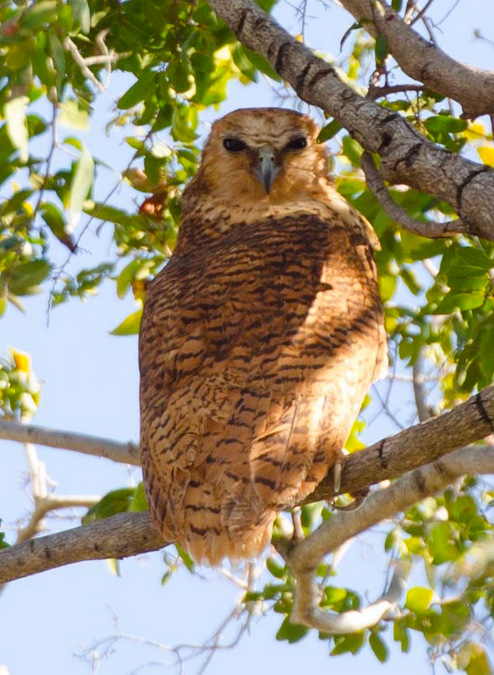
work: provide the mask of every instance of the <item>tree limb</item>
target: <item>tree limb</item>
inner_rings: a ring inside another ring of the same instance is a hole
[[[474,118],[481,115],[494,113],[494,73],[458,62],[435,45],[426,40],[399,16],[385,0],[340,0],[343,6],[357,21],[361,21],[364,29],[372,36],[384,35],[390,52],[401,68],[408,76],[423,83],[430,90],[444,95],[457,101],[463,107],[463,118]]]
[[[396,575],[387,593],[377,601],[357,612],[350,611],[337,615],[322,610],[319,606],[319,589],[316,578],[316,571],[322,559],[348,539],[410,507],[415,503],[444,489],[456,479],[468,473],[494,473],[494,448],[479,449],[475,448],[463,448],[447,457],[408,473],[387,488],[373,492],[357,511],[341,512],[325,522],[307,538],[296,545],[288,554],[288,561],[297,582],[297,589],[292,616],[292,620],[328,633],[342,633],[359,631],[372,626],[393,611],[404,589],[403,573]]]
[[[406,472],[451,452],[456,448],[488,436],[494,431],[494,386],[491,386],[451,411],[389,437],[347,458],[342,475],[340,492],[358,492],[380,481],[402,475]],[[86,526],[47,536],[0,551],[0,583],[82,560],[99,559],[111,557],[120,558],[158,549],[165,545],[154,529],[147,513],[121,514]],[[491,472],[494,449],[475,448],[458,451],[463,463],[444,464],[448,468],[443,473],[444,481],[435,491],[451,482],[448,477],[451,472],[456,472],[452,479],[465,473],[486,473]],[[312,502],[335,496],[333,477],[331,473],[305,501]],[[369,498],[355,513],[367,513]],[[352,536],[348,528],[346,538]],[[330,522],[341,522],[334,517]],[[340,543],[345,540],[334,538]]]
[[[321,108],[340,122],[365,149],[379,154],[382,158],[380,169],[382,176],[391,183],[403,183],[444,200],[451,204],[470,233],[494,240],[494,170],[449,152],[425,139],[400,115],[363,97],[342,81],[332,66],[314,55],[308,47],[300,43],[251,0],[209,0],[210,6],[225,22],[245,46],[263,55],[271,64],[283,79],[290,83],[300,98]]]
[[[167,545],[153,526],[148,511],[137,513],[122,513],[84,526],[45,536],[0,550],[0,583],[4,583],[33,574],[80,561],[114,558],[123,558],[157,550]]]
[[[419,236],[431,238],[444,238],[462,232],[468,232],[468,228],[459,220],[455,220],[444,222],[421,221],[412,217],[398,204],[394,201],[383,182],[375,165],[371,154],[364,150],[361,159],[361,165],[365,175],[367,185],[378,201],[385,212],[396,222],[406,229]]]
[[[140,466],[139,448],[133,443],[121,443],[108,439],[66,431],[62,431],[0,419],[0,439],[9,440],[24,443],[32,443],[56,448],[72,450],[79,452],[109,459],[114,461]]]

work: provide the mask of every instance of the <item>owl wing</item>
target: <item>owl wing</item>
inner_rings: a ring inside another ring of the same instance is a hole
[[[368,388],[384,357],[385,343],[374,265],[369,243],[357,220],[351,229],[337,217],[330,223],[312,215],[298,215],[239,227],[205,251],[196,250],[172,260],[152,284],[147,297],[140,339],[142,460],[152,515],[166,539],[180,542],[197,560],[205,559],[214,564],[226,556],[233,559],[253,556],[266,545],[276,511],[299,502],[317,486],[341,451]]]

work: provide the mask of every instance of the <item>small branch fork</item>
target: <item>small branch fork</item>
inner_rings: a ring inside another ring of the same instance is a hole
[[[339,634],[358,631],[371,627],[394,611],[404,590],[408,571],[406,566],[397,566],[388,590],[381,598],[360,610],[334,614],[319,609],[320,594],[316,578],[316,571],[322,559],[348,539],[410,507],[415,503],[444,489],[458,478],[468,473],[494,473],[494,448],[477,449],[473,446],[456,451],[447,457],[408,473],[386,488],[372,493],[357,511],[341,512],[325,522],[306,539],[296,545],[288,554],[287,558],[297,583],[297,590],[292,617],[293,623],[301,623],[327,633]]]
[[[464,233],[468,233],[468,228],[458,219],[445,222],[420,221],[409,216],[407,212],[393,200],[384,183],[375,165],[371,154],[365,151],[361,158],[361,165],[365,175],[367,185],[389,217],[406,229],[415,234],[429,238],[439,238],[450,237],[455,234]]]

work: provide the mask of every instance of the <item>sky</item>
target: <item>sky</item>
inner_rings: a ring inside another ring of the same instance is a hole
[[[162,647],[203,643],[230,613],[240,590],[234,583],[209,569],[195,577],[183,568],[163,587],[160,580],[165,570],[162,551],[121,562],[119,577],[102,561],[80,563],[14,582],[4,589],[0,602],[0,662],[10,675],[29,675],[33,673],[127,675],[131,673],[180,672],[173,664],[173,655]],[[3,357],[11,346],[31,353],[35,372],[43,384],[43,401],[34,422],[41,425],[127,441],[138,439],[138,378],[136,337],[113,337],[108,333],[135,308],[132,298],[118,301],[113,284],[105,284],[98,296],[83,304],[76,299],[51,311],[48,320],[46,294],[26,300],[24,315],[12,308],[0,322],[0,353]],[[318,675],[337,669],[347,672],[394,673],[399,669],[401,675],[428,671],[426,650],[421,636],[414,636],[412,651],[405,656],[393,645],[390,660],[382,667],[368,649],[356,657],[346,656],[328,659],[328,645],[312,633],[296,646],[274,640],[282,617],[273,613],[265,617],[252,617],[249,628],[234,649],[217,650],[207,672],[215,675],[265,673],[273,669],[290,674],[305,671]],[[140,470],[67,451],[38,447],[38,451],[59,494],[101,494],[140,481]],[[473,29],[480,28],[485,37],[494,39],[494,4],[480,0],[461,0],[435,33],[442,48],[461,61],[486,68],[493,66],[494,50],[490,43],[473,40]],[[355,540],[344,558],[336,584],[368,590],[369,601],[383,592],[386,568],[380,536],[383,525],[372,534]],[[32,507],[26,483],[28,466],[22,445],[0,440],[0,515],[5,523],[13,523]],[[106,136],[101,130],[113,103],[130,84],[116,73],[105,97],[99,102],[93,127],[84,137],[92,151],[120,171],[131,155],[118,136]],[[340,59],[339,41],[353,20],[341,8],[314,1],[308,4],[307,43]],[[249,87],[231,86],[227,102],[217,112],[207,111],[201,129],[205,135],[212,119],[238,107],[277,104],[271,89],[264,83]],[[93,265],[110,256],[110,227],[105,225],[100,233],[91,227],[81,243],[85,251],[71,263],[73,269]],[[298,34],[301,29],[289,3],[281,2],[276,14],[286,28]],[[369,442],[396,430],[387,420],[378,420],[368,431]],[[103,198],[116,183],[115,173],[102,172],[98,180],[97,196]],[[395,392],[394,407],[406,413],[409,409],[409,390]],[[90,653],[103,639],[121,634],[128,637],[97,646],[99,660],[91,665]],[[189,660],[182,671],[189,675],[198,673],[204,659]],[[49,524],[52,531],[78,525],[77,521],[53,519]],[[435,17],[442,18],[455,2],[438,0]],[[225,634],[225,642],[234,639],[240,623],[232,621]],[[117,191],[112,202],[119,205],[129,197]],[[67,251],[60,247],[57,253],[62,261]],[[170,663],[170,670],[163,670],[163,663]],[[7,530],[9,541],[15,532]]]

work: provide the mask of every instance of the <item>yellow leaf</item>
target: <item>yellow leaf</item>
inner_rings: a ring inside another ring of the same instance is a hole
[[[11,347],[10,349],[16,368],[21,371],[28,373],[31,371],[31,357],[26,353],[18,351]]]
[[[483,163],[491,167],[494,167],[494,148],[486,146],[478,147],[477,151]]]

